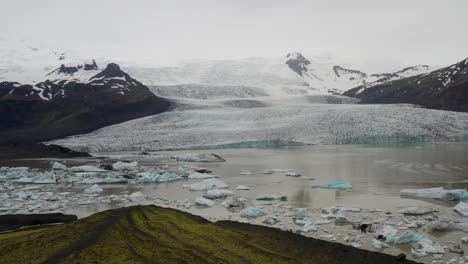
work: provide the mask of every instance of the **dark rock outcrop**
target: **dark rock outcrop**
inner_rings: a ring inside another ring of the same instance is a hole
[[[118,64],[110,64],[103,71],[87,81],[56,80],[52,81],[48,80],[34,85],[23,85],[12,82],[0,82],[0,143],[1,144],[8,144],[40,142],[73,135],[87,133],[99,128],[141,117],[160,113],[165,111],[169,108],[170,104],[167,100],[157,97],[144,85],[120,70]],[[65,67],[58,70],[74,71]],[[85,67],[94,67],[92,64]]]
[[[362,86],[354,88],[344,93],[343,95],[353,97],[360,99],[362,103],[382,104],[405,103],[419,105],[423,107],[435,109],[468,112],[468,58],[458,63],[432,72],[377,85],[369,87]]]

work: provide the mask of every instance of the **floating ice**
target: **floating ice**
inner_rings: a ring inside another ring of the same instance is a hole
[[[423,252],[429,254],[443,254],[445,253],[443,247],[438,244],[434,242],[434,241],[424,237],[419,240],[418,243],[417,242],[419,248],[417,249],[421,252]]]
[[[36,173],[34,177],[28,178],[30,177],[23,177],[18,179],[12,180],[13,183],[20,184],[55,184],[57,183],[55,174],[47,172],[43,172],[45,173]]]
[[[127,179],[121,176],[118,176],[116,177],[95,178],[85,179],[84,180],[77,182],[80,184],[110,184],[127,183],[128,181]]]
[[[307,208],[298,208],[294,210],[294,213],[293,218],[298,219],[303,219],[308,217],[309,215],[309,209]]]
[[[205,173],[194,172],[192,173],[188,176],[188,178],[193,179],[204,179],[211,178],[215,178],[219,177],[217,175],[213,175]]]
[[[195,200],[195,204],[204,206],[211,207],[215,204],[215,202],[209,199],[207,199],[203,197],[197,197]]]
[[[176,161],[193,162],[224,162],[225,160],[221,157],[215,154],[209,153],[203,153],[199,154],[183,154],[171,156],[171,158],[178,160]]]
[[[240,215],[242,216],[240,217],[251,218],[255,218],[266,215],[266,213],[263,209],[256,207],[248,207],[242,211]]]
[[[138,182],[143,183],[157,183],[174,181],[182,179],[180,176],[173,173],[168,172],[164,172],[163,174],[152,172],[145,172],[137,174],[137,175],[141,177],[138,179]]]
[[[97,194],[103,191],[103,190],[99,185],[95,184],[93,186],[84,190],[84,193],[89,194]]]
[[[214,178],[210,179],[207,179],[202,182],[193,184],[190,185],[189,189],[193,191],[200,191],[212,189],[223,189],[229,187],[229,185],[223,182],[218,179]]]
[[[253,173],[251,171],[245,170],[241,170],[240,175],[250,175]]]
[[[311,221],[307,223],[306,223],[301,230],[302,232],[307,233],[312,232],[316,232],[318,229]]]
[[[229,197],[224,201],[222,202],[222,206],[226,207],[227,208],[241,208],[245,207],[246,199],[242,197]]]
[[[274,225],[279,222],[279,219],[276,217],[272,217],[268,218],[262,221],[262,223],[268,224],[270,225]]]
[[[423,257],[427,256],[427,253],[423,252],[419,250],[414,250],[416,249],[411,248],[411,254],[416,257]]]
[[[468,216],[468,203],[462,202],[458,203],[454,208],[454,210],[458,212],[464,216]]]
[[[377,237],[381,236],[382,238],[393,237],[397,235],[398,231],[397,229],[390,225],[378,225],[375,229],[375,237]]]
[[[401,244],[415,242],[417,242],[426,236],[422,235],[420,235],[411,231],[406,231],[406,232],[402,234],[399,236],[390,236],[386,238],[386,242],[388,243]]]
[[[55,170],[60,170],[67,171],[68,169],[69,168],[65,165],[61,163],[55,161],[52,166],[52,169]]]
[[[373,239],[372,242],[372,246],[377,249],[380,249],[389,247],[389,245],[383,242],[376,239]]]
[[[333,182],[329,182],[321,184],[316,184],[310,186],[313,188],[319,188],[338,189],[352,189],[352,185],[349,183],[341,181],[331,181]]]
[[[250,187],[243,185],[238,185],[236,188],[236,190],[250,190]]]
[[[118,161],[112,165],[112,168],[115,170],[133,170],[138,167],[138,162],[136,161],[130,162],[126,162]]]
[[[230,196],[234,193],[232,191],[221,189],[211,189],[207,191],[207,193],[202,197],[209,199],[215,199],[224,198],[228,196]]]
[[[301,175],[301,174],[294,172],[287,172],[286,171],[285,176],[296,177],[300,177]]]
[[[257,195],[256,200],[267,201],[278,200],[285,201],[287,200],[287,196],[283,195],[279,195],[265,194],[259,194],[261,195]]]
[[[400,196],[409,197],[423,198],[438,199],[449,201],[453,200],[457,200],[461,199],[461,197],[466,191],[465,189],[445,190],[445,189],[441,187],[436,187],[438,188],[415,189],[404,189],[400,191]]]
[[[416,207],[407,207],[403,208],[398,211],[400,214],[411,215],[420,215],[427,214],[433,212],[438,212],[439,210],[435,208],[429,207],[420,207],[414,206]]]
[[[95,166],[89,165],[81,165],[83,166],[78,166],[70,167],[66,170],[73,172],[105,172],[106,170],[99,168]]]

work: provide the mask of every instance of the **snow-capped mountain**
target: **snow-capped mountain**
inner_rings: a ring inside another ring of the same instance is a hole
[[[286,64],[303,79],[306,84],[313,90],[319,93],[325,93],[340,94],[348,90],[358,86],[370,86],[415,75],[426,73],[438,69],[438,67],[433,67],[425,65],[421,65],[409,67],[403,69],[395,72],[383,73],[367,73],[355,68],[347,67],[338,64],[339,62],[335,61],[330,58],[321,60],[309,60],[299,53],[291,53],[286,56]]]
[[[0,143],[11,142],[27,142],[57,138],[70,135],[89,132],[102,127],[136,118],[159,113],[167,110],[170,104],[167,100],[157,97],[145,86],[122,71],[118,65],[111,63],[104,70],[99,71],[96,63],[73,67],[63,65],[48,74],[55,77],[35,84],[21,84],[17,82],[0,82],[0,114],[2,118],[0,122]],[[56,78],[64,75],[63,79]],[[92,76],[87,79],[83,76]]]
[[[407,103],[420,105],[424,107],[447,110],[463,111],[468,112],[468,59],[444,68],[428,73],[388,82],[370,87],[358,87],[344,93],[345,95],[359,98],[364,103]]]

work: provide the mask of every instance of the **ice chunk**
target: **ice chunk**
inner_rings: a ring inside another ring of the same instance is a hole
[[[301,174],[294,172],[287,172],[286,171],[285,176],[296,177],[300,177],[301,175]]]
[[[378,225],[375,229],[375,237],[379,238],[380,237],[385,238],[389,237],[393,237],[397,235],[398,231],[396,228],[390,225]]]
[[[251,171],[247,170],[241,170],[240,175],[250,175],[253,173]]]
[[[248,207],[242,211],[240,215],[242,216],[240,217],[251,218],[255,218],[266,215],[266,212],[262,209],[258,207]]]
[[[188,178],[193,179],[204,179],[211,178],[215,178],[219,177],[217,175],[213,175],[205,173],[194,172],[192,173],[188,176]]]
[[[463,243],[468,243],[468,237],[462,237],[461,240]]]
[[[228,196],[230,196],[234,193],[232,191],[220,189],[211,189],[207,191],[207,193],[202,197],[209,199],[215,199],[224,198]]]
[[[216,178],[211,178],[213,179],[207,179],[202,182],[193,184],[190,185],[189,189],[193,191],[200,191],[212,189],[223,189],[229,187],[229,185]]]
[[[420,257],[424,257],[428,255],[424,252],[411,248],[411,253],[413,256]]]
[[[320,184],[316,184],[310,186],[313,188],[319,188],[338,189],[352,189],[352,185],[349,183],[341,181],[334,181],[325,183]]]
[[[272,170],[262,170],[264,171],[260,171],[259,174],[272,174],[276,171]]]
[[[426,236],[420,235],[411,231],[406,231],[406,232],[402,234],[399,236],[390,236],[386,238],[386,242],[389,243],[402,244],[406,243],[417,242]]]
[[[141,177],[138,179],[138,182],[143,183],[157,183],[174,181],[182,179],[183,178],[178,175],[173,173],[168,172],[164,172],[163,174],[152,172],[145,172],[137,174],[137,175]]]
[[[130,195],[129,196],[130,199],[133,200],[137,200],[143,197],[144,196],[142,192],[140,191],[136,192],[135,192]]]
[[[429,254],[443,254],[445,253],[443,248],[440,245],[429,239],[424,237],[425,238],[421,238],[418,242],[419,251],[422,252]]]
[[[236,188],[236,190],[250,190],[250,187],[243,185],[238,185]]]
[[[171,158],[178,160],[176,161],[193,162],[223,162],[226,160],[221,157],[215,154],[209,153],[203,153],[199,154],[183,154],[171,156]]]
[[[438,212],[439,210],[435,208],[429,207],[420,207],[417,206],[413,207],[407,207],[403,208],[398,211],[400,214],[411,215],[422,215],[427,214],[433,212]]]
[[[259,194],[261,195],[257,195],[256,200],[268,201],[277,200],[285,201],[287,200],[287,196],[283,195],[279,195],[265,194]]]
[[[229,197],[224,201],[222,202],[222,206],[226,207],[227,208],[241,208],[245,207],[246,199],[242,197]]]
[[[377,249],[381,249],[384,248],[389,247],[389,245],[383,242],[376,239],[373,239],[372,242],[372,246]]]
[[[138,167],[138,162],[136,161],[130,162],[126,162],[118,161],[112,165],[112,168],[115,170],[133,170]]]
[[[84,193],[89,194],[97,194],[103,191],[103,190],[99,185],[95,184],[93,186],[84,190]]]
[[[296,208],[293,217],[295,219],[303,219],[308,217],[309,215],[309,209],[307,208]]]
[[[69,166],[68,171],[75,172],[105,172],[106,170],[99,168],[95,166],[89,165],[81,165],[83,166],[78,166],[70,167]]]
[[[311,232],[315,232],[319,229],[310,221],[309,222],[305,224],[301,230],[301,232],[307,233]]]
[[[205,168],[198,168],[193,170],[196,172],[201,173],[206,173],[204,174],[208,173],[212,173],[212,170]]]
[[[65,165],[61,163],[55,161],[52,166],[52,169],[55,170],[60,170],[67,171],[68,169],[69,168]]]
[[[466,191],[465,189],[445,190],[445,189],[441,187],[436,187],[438,188],[415,189],[404,189],[400,191],[400,196],[407,197],[426,198],[435,199],[439,199],[448,201],[455,200],[459,200],[462,194]]]
[[[127,183],[128,181],[127,179],[121,176],[116,176],[118,177],[111,177],[99,178],[95,178],[85,179],[77,183],[82,184],[110,184]]]
[[[262,221],[262,223],[268,224],[270,225],[274,225],[279,222],[278,218],[276,217],[272,217],[268,218]]]
[[[53,184],[57,183],[55,174],[47,172],[43,172],[45,173],[37,173],[34,177],[28,178],[30,177],[23,177],[18,179],[12,180],[13,183],[20,184]]]
[[[454,208],[455,212],[456,211],[464,216],[468,216],[468,203],[462,202],[458,203]]]
[[[215,204],[215,202],[209,199],[207,199],[203,197],[197,197],[195,200],[195,204],[204,206],[211,207]]]

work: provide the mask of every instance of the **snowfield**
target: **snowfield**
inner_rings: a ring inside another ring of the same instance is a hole
[[[191,108],[182,107],[173,111],[134,120],[100,129],[89,134],[57,140],[50,142],[77,150],[93,152],[147,150],[161,150],[193,148],[254,147],[282,145],[313,144],[383,143],[433,141],[449,141],[452,137],[468,130],[468,113],[462,113],[425,109],[407,105],[373,105],[337,104],[309,103],[313,101],[306,97],[293,97],[266,101],[259,107],[236,107],[214,103],[208,107],[201,105]]]

